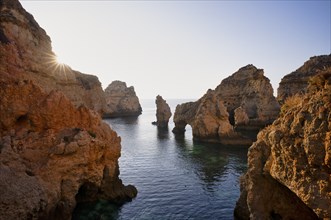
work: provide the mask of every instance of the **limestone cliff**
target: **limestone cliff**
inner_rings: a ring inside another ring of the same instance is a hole
[[[302,94],[306,92],[309,78],[315,75],[320,71],[325,69],[331,66],[331,54],[327,55],[316,56],[312,57],[307,61],[301,67],[289,74],[283,77],[279,85],[277,98],[280,103],[284,103],[287,97],[292,96],[296,94]]]
[[[273,124],[260,132],[257,141],[250,147],[248,155],[248,171],[241,180],[241,195],[235,211],[235,216],[241,219],[315,219],[331,219],[331,213],[331,131],[331,66],[309,80],[309,86],[305,95],[289,98],[282,107],[281,115]]]
[[[13,72],[21,79],[33,80],[33,82],[43,88],[46,93],[56,89],[62,91],[77,107],[84,105],[101,113],[105,105],[104,94],[100,83],[97,77],[91,75],[83,74],[77,71],[72,70],[69,66],[57,63],[55,54],[52,52],[51,41],[49,37],[43,29],[38,24],[34,19],[32,15],[25,11],[20,4],[18,0],[0,0],[0,55],[1,70],[7,72]]]
[[[177,106],[174,116],[175,127],[173,131],[177,133],[185,132],[185,127],[188,123],[192,127],[193,135],[196,140],[215,141],[227,144],[243,144],[248,145],[252,143],[256,136],[258,130],[271,123],[277,116],[279,112],[279,105],[274,96],[272,87],[268,78],[265,77],[262,69],[258,69],[252,65],[247,65],[239,70],[229,77],[223,80],[219,86],[214,90],[210,90],[200,99],[196,102],[183,104]]]
[[[155,101],[157,109],[156,110],[156,115],[157,121],[154,123],[159,127],[164,127],[164,128],[168,127],[168,123],[170,118],[172,115],[169,105],[166,102],[162,97],[163,96],[158,95]]]
[[[117,81],[113,81],[105,90],[106,109],[103,115],[103,117],[108,117],[127,116],[136,116],[141,114],[142,110],[141,106],[140,105],[138,97],[137,97],[133,86],[127,87],[126,83],[125,82]]]
[[[109,199],[115,202],[121,202],[135,196],[136,192],[135,188],[131,186],[125,187],[119,178],[118,161],[120,154],[120,137],[105,124],[97,114],[84,107],[76,108],[67,97],[60,92],[53,91],[46,93],[31,81],[16,79],[5,72],[0,72],[1,76],[0,83],[0,180],[0,219],[35,219],[39,218],[52,219],[70,219],[71,213],[77,202],[93,200],[100,198]]]

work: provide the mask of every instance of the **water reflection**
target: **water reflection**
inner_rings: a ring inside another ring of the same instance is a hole
[[[168,139],[170,138],[169,135],[169,128],[167,127],[157,127],[157,138],[160,140]]]
[[[184,161],[185,167],[194,168],[197,175],[206,185],[208,190],[209,188],[220,182],[230,173],[240,173],[244,171],[247,167],[239,164],[246,164],[246,153],[247,146],[239,147],[235,147],[223,146],[219,144],[207,143],[203,143],[195,141],[190,142],[185,139],[177,137],[175,140],[179,155],[182,159]]]

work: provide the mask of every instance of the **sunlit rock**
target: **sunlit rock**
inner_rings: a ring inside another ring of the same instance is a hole
[[[325,70],[321,71],[314,77],[310,79],[306,94],[301,96],[295,96],[285,101],[279,118],[270,126],[261,131],[258,136],[258,140],[250,147],[248,155],[248,170],[241,180],[241,195],[235,211],[235,216],[242,219],[331,219],[331,183],[330,179],[331,173],[331,84],[331,66]]]

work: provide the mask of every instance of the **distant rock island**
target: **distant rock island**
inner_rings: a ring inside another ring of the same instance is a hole
[[[110,117],[131,116],[136,116],[142,114],[142,109],[140,104],[139,99],[136,94],[133,86],[127,87],[126,83],[121,81],[116,80],[111,83],[105,90],[105,97],[106,107],[102,117],[106,118]]]
[[[133,186],[124,186],[119,178],[120,137],[106,124],[102,121],[99,113],[103,113],[105,104],[104,93],[97,77],[76,71],[67,66],[56,63],[54,54],[51,47],[51,40],[30,14],[24,10],[18,0],[0,0],[0,7],[0,145],[0,219],[71,219],[71,214],[77,203],[104,199],[119,203],[129,200],[136,196],[138,190]]]
[[[157,121],[152,123],[154,124],[161,128],[167,128],[169,120],[172,115],[171,110],[169,106],[166,102],[162,97],[163,96],[158,95],[156,98],[155,102],[156,104],[156,115]]]
[[[331,213],[331,134],[331,76],[330,55],[312,58],[296,71],[284,77],[279,88],[281,101],[287,97],[282,106],[279,118],[259,133],[257,141],[249,148],[248,157],[248,171],[241,179],[241,195],[235,210],[236,219],[331,219]],[[304,73],[306,73],[312,77],[310,78]]]
[[[277,118],[280,108],[276,99],[273,95],[273,90],[269,80],[264,74],[262,69],[258,69],[252,65],[247,65],[222,81],[220,85],[213,90],[208,90],[206,94],[196,102],[185,103],[177,106],[175,111],[174,118],[175,127],[173,130],[174,133],[183,133],[188,123],[192,128],[193,136],[195,140],[214,142],[219,142],[223,144],[238,145],[242,144],[249,145],[255,140],[258,130],[273,122]]]

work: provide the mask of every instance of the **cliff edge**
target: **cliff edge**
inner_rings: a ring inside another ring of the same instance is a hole
[[[236,207],[235,216],[239,219],[325,219],[331,218],[331,183],[330,179],[331,173],[331,68],[329,67],[319,72],[308,81],[307,93],[301,96],[297,95],[287,99],[282,107],[280,117],[270,126],[261,131],[258,136],[258,140],[250,147],[248,154],[248,170],[241,180],[241,195]]]
[[[31,15],[22,7],[18,0],[0,0],[0,52],[1,70],[10,73],[15,74],[17,78],[31,80],[37,85],[43,88],[47,92],[54,90],[60,90],[73,102],[75,106],[85,105],[89,108],[101,113],[105,106],[104,93],[102,89],[101,84],[96,76],[81,73],[72,69],[67,65],[58,63],[55,55],[52,50],[50,37],[46,34],[45,30],[41,28]]]

